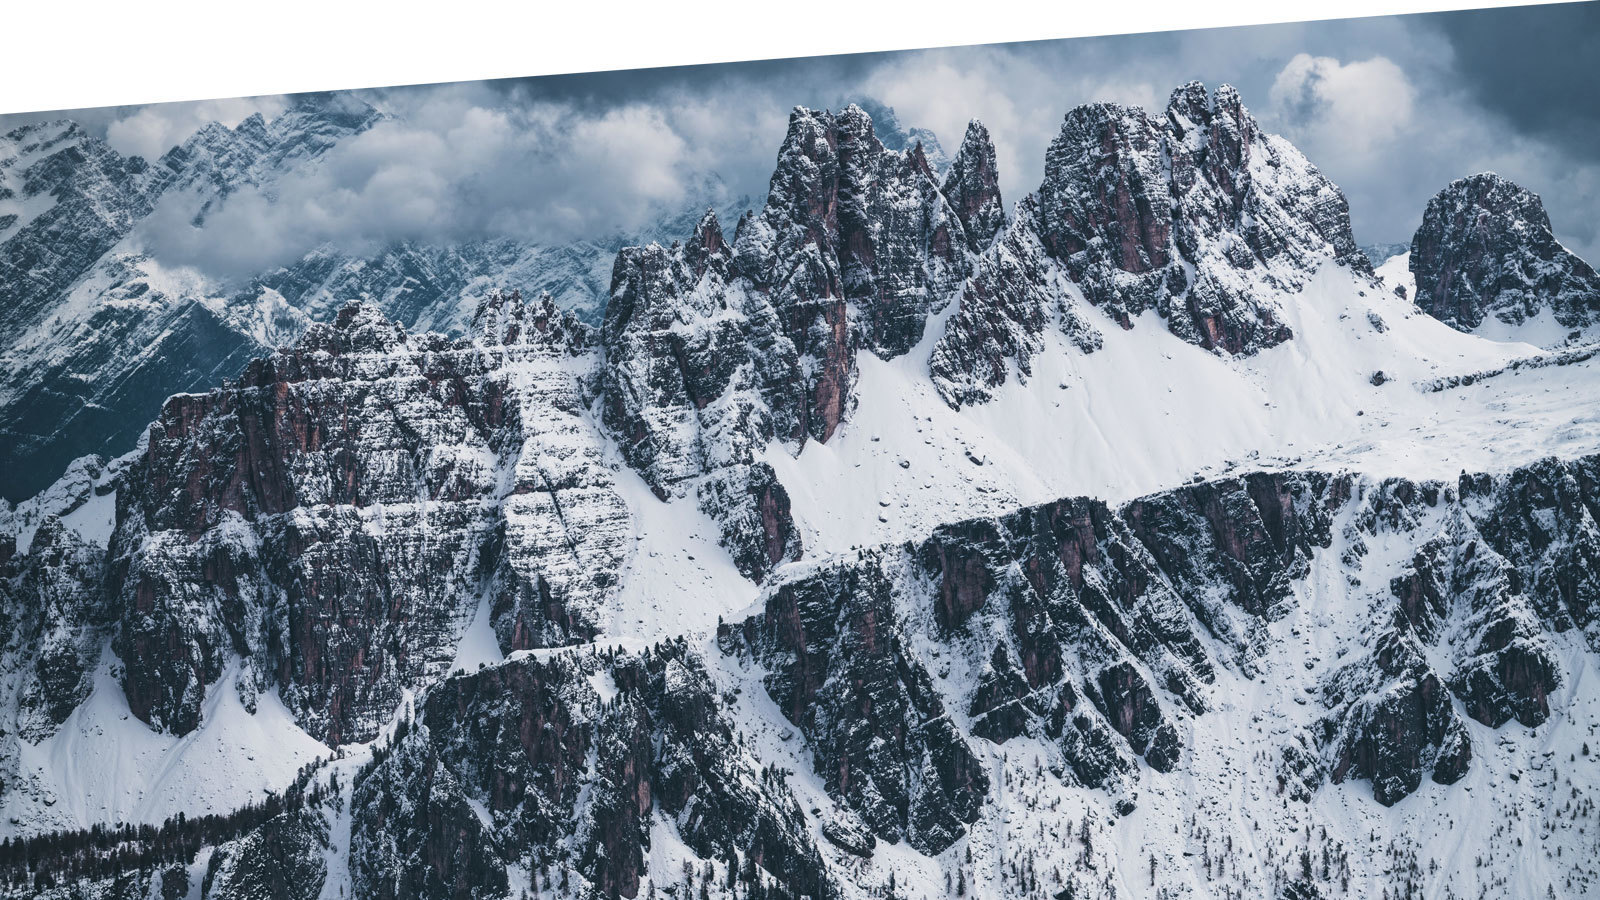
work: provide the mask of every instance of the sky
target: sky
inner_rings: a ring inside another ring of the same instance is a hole
[[[496,237],[555,243],[628,231],[689,207],[763,196],[792,106],[838,108],[852,98],[871,97],[894,108],[903,124],[932,129],[952,154],[970,118],[982,119],[994,137],[1007,206],[1038,186],[1046,148],[1069,108],[1104,99],[1161,110],[1171,89],[1190,80],[1234,84],[1263,126],[1290,139],[1347,193],[1359,243],[1408,242],[1428,199],[1453,179],[1493,170],[1542,195],[1558,238],[1594,263],[1600,259],[1600,106],[1593,100],[1600,49],[1600,3],[1588,3],[616,72],[372,90],[354,93],[391,117],[329,153],[324,164],[263,191],[240,190],[196,229],[186,216],[155,217],[144,227],[153,250],[219,276],[244,276],[328,242],[355,253],[396,240],[447,242]],[[261,97],[67,112],[121,152],[154,158],[213,119],[231,126],[254,112],[275,117],[292,99]],[[63,114],[0,117],[0,134],[27,120]]]

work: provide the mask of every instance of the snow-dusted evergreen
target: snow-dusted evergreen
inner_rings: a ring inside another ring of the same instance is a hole
[[[1600,409],[1600,358],[1582,343],[1553,353],[1456,330],[1393,290],[1404,256],[1374,272],[1353,241],[1342,194],[1284,140],[1262,133],[1231,88],[1176,90],[1164,118],[1104,103],[1069,112],[1039,190],[1004,210],[990,133],[975,121],[947,164],[897,126],[884,138],[864,109],[793,111],[766,202],[725,235],[717,210],[694,210],[675,238],[618,252],[598,327],[545,296],[493,290],[468,311],[441,300],[415,316],[455,336],[406,327],[389,294],[330,305],[368,270],[343,262],[296,288],[294,340],[204,392],[171,396],[126,456],[79,459],[48,491],[0,511],[0,830],[0,891],[44,897],[1018,897],[1588,896],[1600,887],[1592,851],[1600,753]],[[249,172],[243,149],[196,171]]]

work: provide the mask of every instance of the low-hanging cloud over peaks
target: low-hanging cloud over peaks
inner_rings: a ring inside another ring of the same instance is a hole
[[[1490,168],[1543,195],[1559,237],[1583,255],[1600,257],[1594,209],[1600,201],[1600,141],[1581,139],[1598,119],[1573,71],[1600,30],[1593,4],[1153,34],[360,91],[387,119],[278,182],[235,192],[193,225],[197,211],[170,197],[139,233],[150,248],[175,262],[230,276],[247,276],[326,244],[357,253],[404,240],[450,244],[493,237],[554,243],[625,233],[707,202],[764,195],[791,107],[838,108],[847,98],[872,97],[895,109],[903,126],[930,128],[953,150],[970,118],[983,119],[996,143],[1002,189],[1009,204],[1039,185],[1045,150],[1071,107],[1103,99],[1161,109],[1171,88],[1191,80],[1234,84],[1264,127],[1290,138],[1346,192],[1359,240],[1408,241],[1429,196],[1461,175]],[[282,97],[77,113],[121,150],[153,158],[209,120],[233,124],[255,111],[270,118],[285,108]],[[1482,52],[1498,28],[1511,36],[1497,55]],[[1541,81],[1518,75],[1519,68],[1550,76]]]
[[[699,202],[729,153],[750,153],[753,147],[719,148],[707,133],[712,114],[700,106],[627,103],[591,110],[567,101],[477,103],[498,98],[490,92],[440,89],[425,95],[409,95],[394,113],[363,132],[339,142],[314,163],[295,168],[281,178],[228,194],[197,223],[194,199],[170,196],[139,231],[146,249],[175,264],[190,265],[217,276],[244,276],[292,261],[313,248],[329,243],[346,252],[368,252],[399,241],[450,243],[495,238],[557,243],[636,228],[688,203]]]

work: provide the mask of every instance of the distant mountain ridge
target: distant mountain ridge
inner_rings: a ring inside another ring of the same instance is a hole
[[[50,484],[77,455],[125,453],[141,426],[171,393],[200,389],[237,374],[249,359],[292,341],[313,321],[326,321],[351,297],[367,299],[410,326],[461,335],[480,300],[501,289],[549,290],[559,303],[597,321],[609,286],[611,260],[622,247],[685,233],[707,204],[718,205],[732,218],[750,205],[749,198],[725,198],[720,184],[707,184],[707,198],[642,230],[549,246],[502,238],[441,247],[402,243],[362,257],[324,246],[289,265],[261,273],[242,288],[225,288],[191,272],[177,270],[130,241],[136,226],[161,203],[174,204],[198,227],[229,195],[247,186],[263,187],[317,162],[325,152],[382,120],[382,113],[351,95],[298,95],[286,111],[270,121],[257,113],[231,129],[212,122],[153,163],[120,154],[70,121],[24,126],[0,140],[0,358],[6,362],[0,384],[0,495],[17,502]]]

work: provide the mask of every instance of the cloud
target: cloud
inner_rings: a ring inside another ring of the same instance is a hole
[[[1002,45],[898,54],[881,62],[863,81],[864,92],[893,107],[904,125],[930,128],[945,142],[947,152],[954,153],[970,119],[982,120],[994,139],[1003,196],[1011,202],[1036,189],[1042,178],[1045,150],[1058,133],[1068,108],[1100,99],[1158,109],[1176,80],[1158,88],[1148,72],[1126,67],[1121,71],[1089,64],[1064,68],[1059,59],[1039,46],[1024,48]],[[1085,53],[1084,64],[1100,52]]]
[[[1078,104],[1107,99],[1161,110],[1170,89],[1189,80],[1234,84],[1265,127],[1291,139],[1346,192],[1361,241],[1407,241],[1431,195],[1456,177],[1495,168],[1544,196],[1558,235],[1585,255],[1600,256],[1594,207],[1600,204],[1600,124],[1593,140],[1573,140],[1600,117],[1600,108],[1586,100],[1599,5],[1586,6],[1546,7],[1149,34],[388,89],[359,94],[391,115],[390,120],[327,154],[318,165],[262,189],[240,191],[209,213],[203,228],[189,224],[196,210],[168,199],[143,233],[153,246],[214,273],[248,274],[326,243],[357,253],[403,239],[449,243],[492,236],[557,243],[627,232],[709,198],[763,195],[793,105],[837,108],[846,100],[869,96],[895,108],[903,125],[933,129],[952,152],[970,118],[982,118],[995,138],[1003,192],[1010,203],[1040,184],[1044,155],[1066,112]],[[234,123],[275,98],[77,112],[121,148],[154,156],[211,118]]]
[[[1415,90],[1402,68],[1383,56],[1346,64],[1335,58],[1301,53],[1296,54],[1279,72],[1270,89],[1269,100],[1294,133],[1289,136],[1312,141],[1344,156],[1363,157],[1387,147],[1412,123]]]
[[[326,243],[351,253],[369,253],[398,241],[445,243],[507,237],[537,242],[562,242],[632,230],[696,203],[728,199],[716,171],[751,155],[757,128],[750,119],[736,124],[706,102],[628,103],[592,109],[571,101],[548,102],[464,86],[376,99],[392,116],[359,135],[342,141],[313,164],[291,171],[286,177],[230,194],[194,224],[198,203],[194,196],[169,196],[139,230],[145,249],[174,264],[192,266],[221,279],[243,277],[293,260]],[[772,135],[762,133],[761,142],[777,147]]]
[[[269,118],[276,116],[285,108],[285,98],[272,96],[151,105],[142,107],[107,124],[105,130],[107,141],[113,148],[126,155],[137,155],[153,160],[183,141],[201,127],[214,121],[230,127],[258,112]]]
[[[1436,29],[1450,44],[1457,84],[1486,110],[1507,120],[1520,134],[1542,136],[1572,152],[1592,156],[1600,142],[1600,104],[1595,103],[1596,61],[1600,59],[1600,2],[1478,10],[1418,19],[1426,28]]]

